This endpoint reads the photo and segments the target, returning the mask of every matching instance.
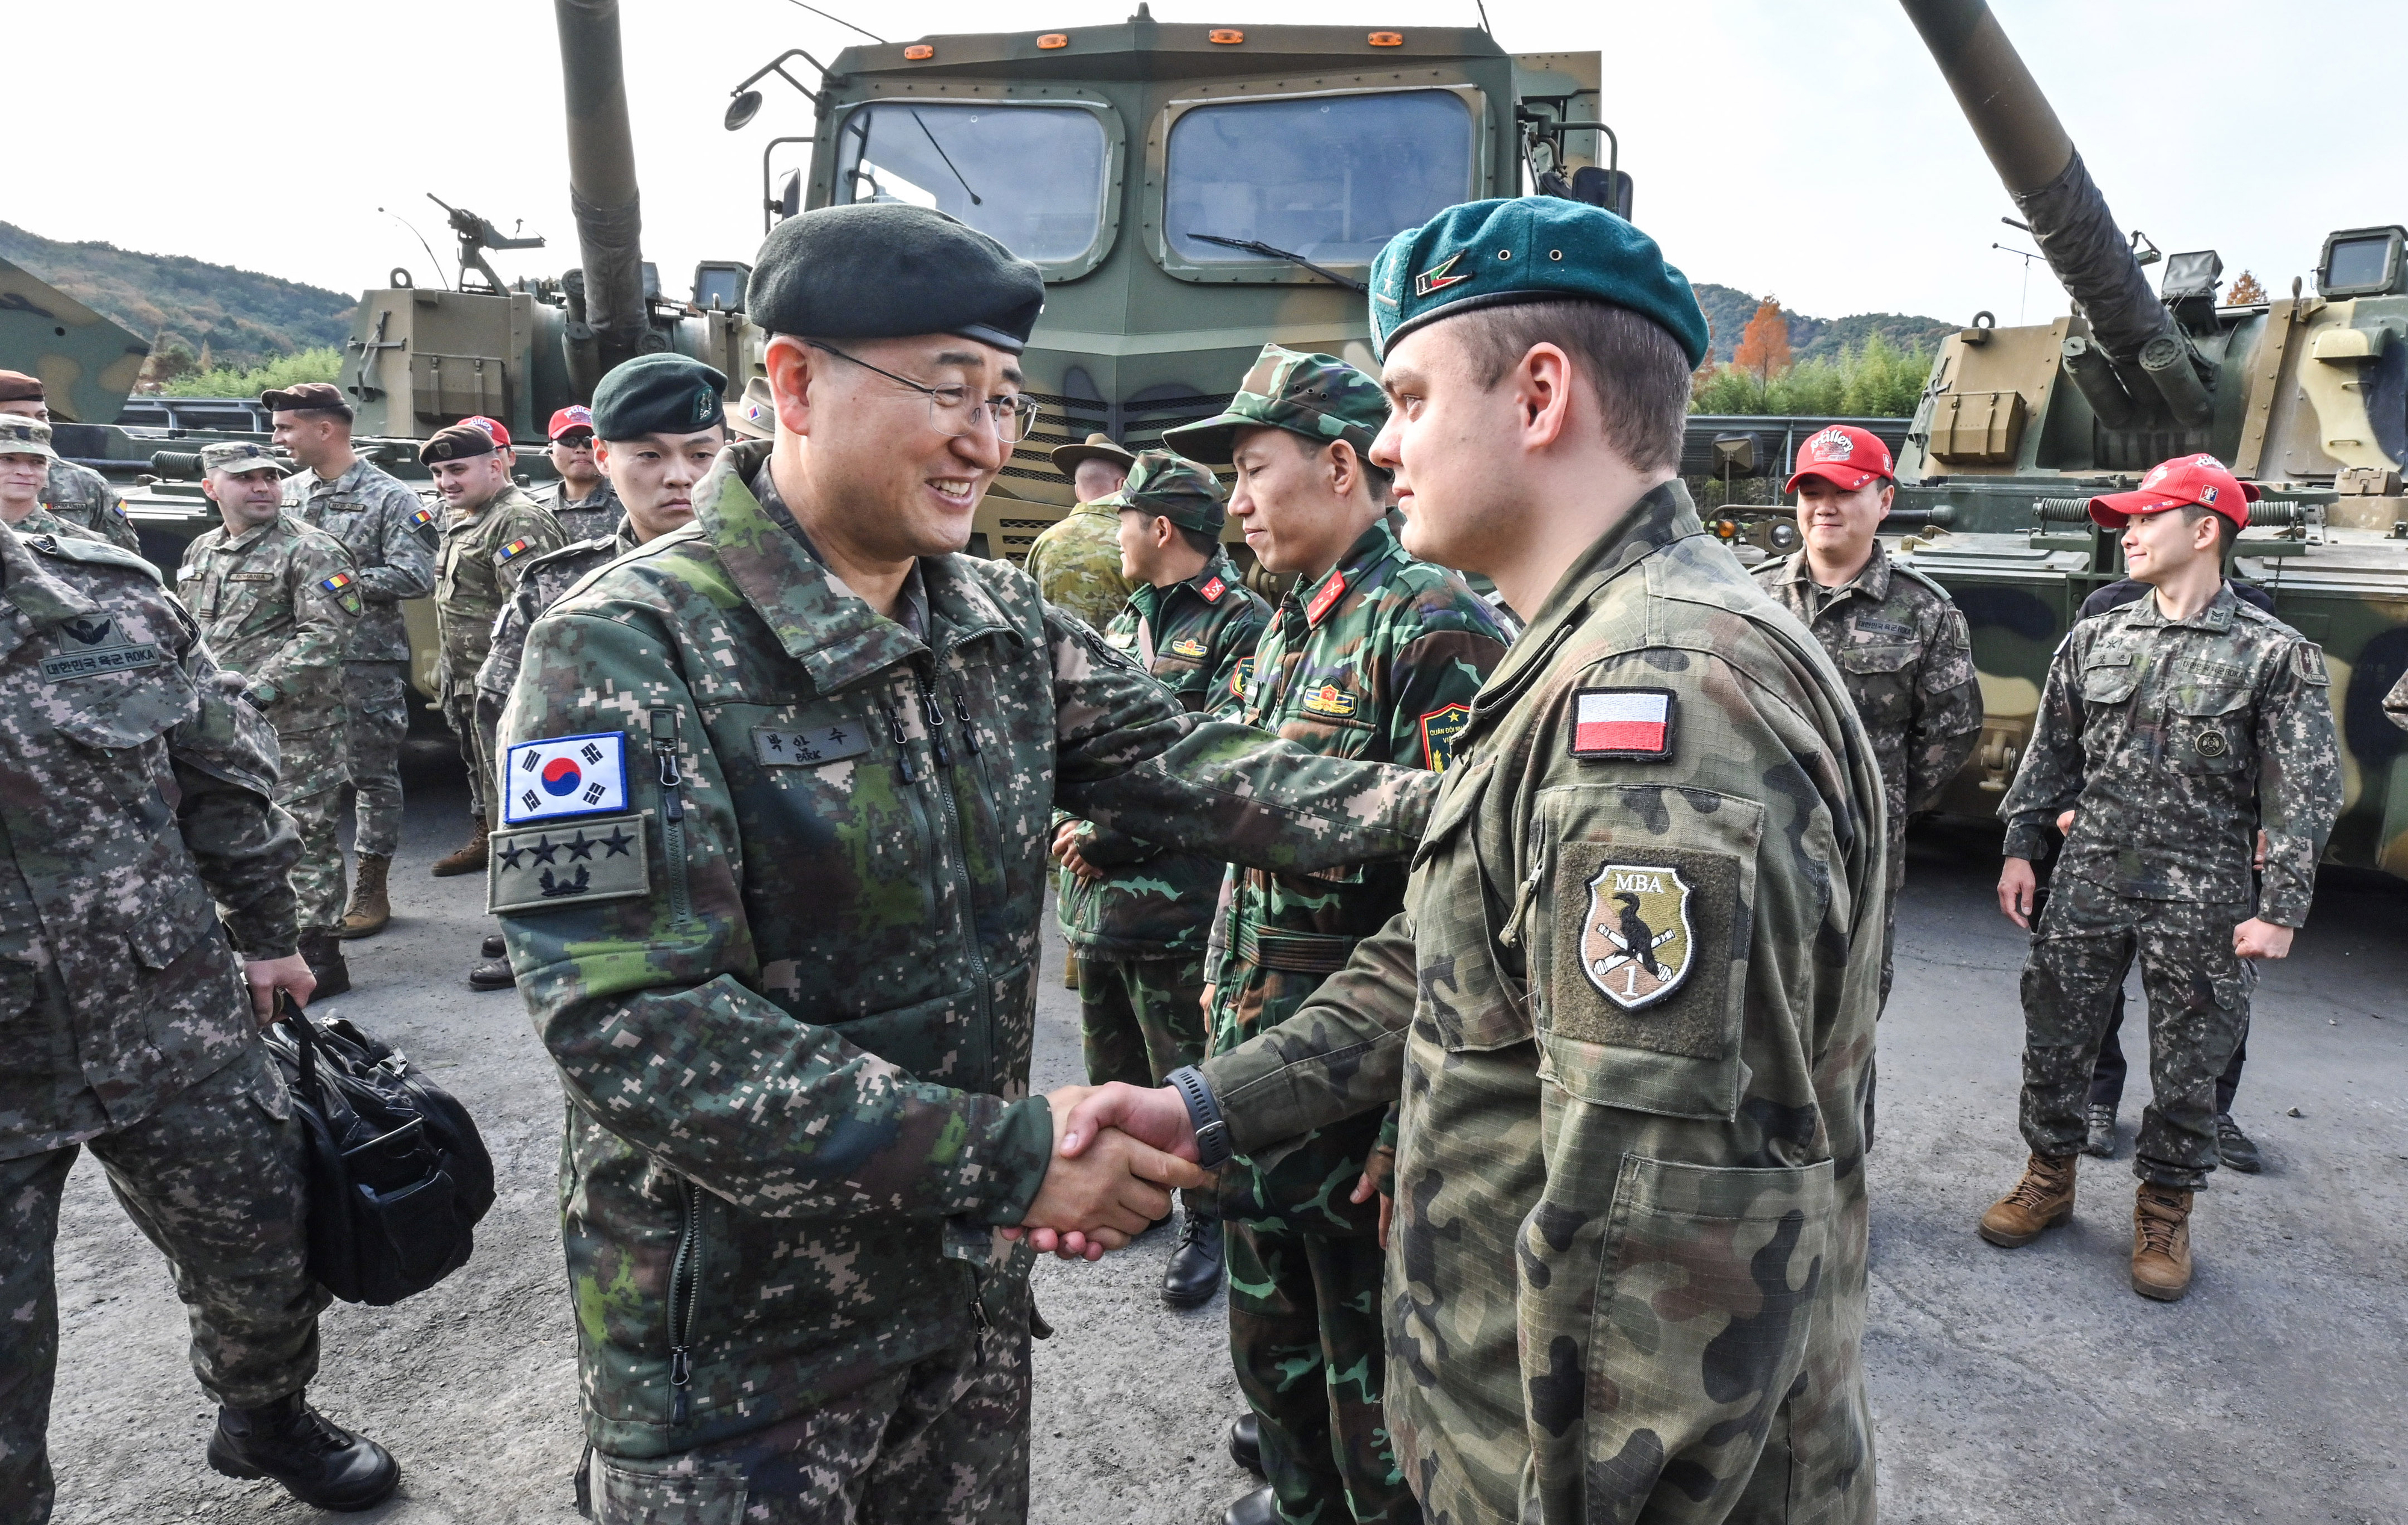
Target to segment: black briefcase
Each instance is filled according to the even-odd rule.
[[[472,1249],[472,1231],[495,1200],[492,1161],[466,1107],[414,1069],[403,1055],[340,1018],[319,1023],[286,1005],[264,1039],[285,1074],[305,1129],[308,1270],[336,1298],[383,1306],[430,1288],[467,1261]]]

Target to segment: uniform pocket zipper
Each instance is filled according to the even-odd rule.
[[[652,746],[658,762],[661,793],[664,850],[669,879],[672,919],[681,925],[691,918],[688,880],[684,817],[681,790],[682,778],[677,763],[679,716],[673,708],[653,708],[650,713]]]
[[[680,1179],[683,1221],[673,1259],[667,1291],[672,1424],[684,1424],[689,1418],[691,1369],[690,1347],[698,1299],[701,1265],[700,1201],[694,1183]],[[680,1290],[681,1283],[685,1290],[684,1306],[681,1314]]]

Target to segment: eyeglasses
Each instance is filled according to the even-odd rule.
[[[969,387],[959,385],[930,387],[883,369],[821,342],[806,340],[808,346],[864,368],[926,396],[932,426],[950,435],[960,436],[984,427],[993,432],[1003,445],[1015,446],[1029,437],[1041,408],[1025,395],[977,399]]]

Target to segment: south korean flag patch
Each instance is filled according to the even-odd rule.
[[[624,811],[629,809],[624,762],[625,737],[616,732],[537,740],[508,748],[500,777],[506,825]]]
[[[1573,758],[1649,762],[1669,761],[1672,755],[1676,697],[1670,690],[1655,688],[1593,688],[1577,690],[1569,751]]]

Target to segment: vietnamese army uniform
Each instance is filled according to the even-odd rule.
[[[40,503],[59,519],[137,555],[141,554],[137,532],[124,513],[122,494],[97,470],[61,459],[51,461]]]
[[[300,1390],[315,1373],[315,1317],[326,1299],[306,1272],[299,1132],[283,1082],[261,1045],[236,959],[285,958],[295,950],[293,824],[275,805],[277,741],[148,562],[94,540],[0,532],[0,1519],[38,1524],[51,1510],[46,1439],[59,1334],[52,1251],[62,1191],[79,1147],[93,1150],[130,1217],[168,1259],[192,1323],[194,1371],[218,1403],[252,1407]]]
[[[493,626],[530,561],[565,544],[558,521],[515,484],[509,484],[473,513],[441,510],[435,589],[439,647],[437,682],[441,708],[468,765],[472,783],[472,814],[491,826],[499,825],[493,807],[495,781],[493,734],[478,726],[476,716],[476,676],[489,649]]]
[[[1027,1090],[1050,820],[1057,805],[1139,839],[1297,868],[1411,850],[1428,795],[1417,776],[1348,767],[1196,716],[1082,622],[1048,609],[1017,568],[960,555],[921,558],[892,620],[832,582],[769,483],[767,442],[725,449],[695,495],[698,520],[624,557],[537,620],[501,730],[510,813],[496,820],[487,872],[521,990],[570,1100],[561,1192],[597,1518],[724,1518],[767,1522],[842,1518],[1006,1521],[1025,1514],[1030,1252],[996,1235],[1023,1219],[1052,1158],[1050,1108]],[[563,820],[547,800],[592,805]]]
[[[1384,1298],[1389,1357],[1386,1413],[1401,1466],[1431,1520],[1560,1522],[1651,1519],[1872,1521],[1875,1459],[1860,1361],[1869,1228],[1859,1120],[1878,1006],[1886,836],[1880,768],[1841,679],[1818,644],[1766,600],[1671,480],[1648,493],[1565,574],[1471,705],[1406,886],[1404,911],[1288,1020],[1200,1067],[1242,1153],[1402,1102]]]
[[[2057,860],[2021,982],[2027,1030],[2020,1122],[2033,1154],[2054,1159],[2072,1155],[2086,1140],[2084,1101],[2106,1021],[2129,963],[2138,958],[2147,996],[2153,1092],[2136,1144],[2135,1171],[2143,1181],[2176,1190],[2195,1190],[2217,1163],[2214,1090],[2246,1026],[2257,969],[2233,952],[2233,928],[2252,917],[2295,928],[2305,920],[2322,850],[2341,801],[2341,776],[2327,669],[2319,648],[2223,588],[2200,614],[2170,622],[2153,595],[2074,625],[2053,658],[2032,738],[2004,803],[2007,856],[2039,862],[2049,854],[2048,830],[2066,807],[2079,814]],[[2258,830],[2268,837],[2264,870],[2251,871]]]
[[[293,818],[302,847],[292,874],[301,932],[331,932],[342,919],[344,879],[339,831],[343,787],[347,779],[342,657],[365,611],[351,557],[340,543],[289,512],[231,538],[222,524],[193,540],[178,572],[178,589],[219,663],[244,679],[246,695],[275,730],[280,752],[274,800]]]
[[[1202,967],[1214,900],[1226,867],[1218,857],[1164,851],[1116,835],[1088,838],[1082,851],[1109,876],[1091,884],[1065,868],[1059,873],[1059,914],[1065,940],[1079,961],[1082,1039],[1088,1084],[1158,1085],[1171,1070],[1200,1061],[1206,1049]],[[1194,577],[1166,588],[1141,584],[1105,633],[1106,643],[1133,658],[1168,687],[1189,713],[1235,720],[1256,643],[1269,617],[1268,606],[1243,587],[1226,552],[1219,552]]]
[[[283,500],[289,514],[341,541],[351,558],[355,591],[364,606],[343,657],[349,779],[355,794],[355,853],[390,858],[397,851],[403,805],[397,762],[408,729],[409,643],[400,605],[432,592],[439,506],[426,504],[413,490],[363,458],[330,481],[307,469],[285,480]]]
[[[1118,510],[1102,503],[1080,503],[1067,518],[1040,532],[1029,549],[1025,567],[1047,601],[1077,615],[1099,631],[1113,620],[1138,585],[1121,574]]]
[[[1417,1518],[1380,1411],[1386,1344],[1381,1330],[1378,1203],[1347,1200],[1382,1143],[1380,1110],[1322,1127],[1300,1142],[1223,1168],[1221,1203],[1227,1240],[1231,1348],[1240,1388],[1258,1417],[1264,1466],[1285,1520],[1301,1525],[1346,1509],[1358,1523]],[[1255,652],[1241,719],[1318,754],[1445,772],[1482,683],[1504,655],[1508,640],[1491,607],[1455,574],[1408,556],[1384,518],[1374,521],[1324,576],[1287,593]],[[1232,867],[1226,879],[1218,962],[1205,971],[1213,993],[1211,1051],[1223,1054],[1293,1014],[1403,906],[1405,866],[1400,861],[1294,874]]]
[[[582,499],[568,499],[566,482],[558,480],[531,496],[557,520],[566,544],[619,534],[626,518],[624,506],[608,477],[601,477],[593,492]]]

